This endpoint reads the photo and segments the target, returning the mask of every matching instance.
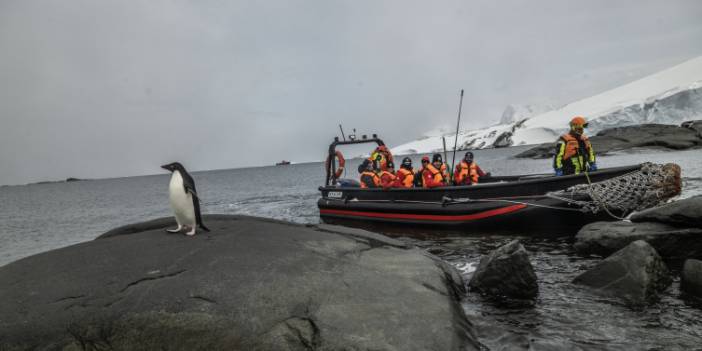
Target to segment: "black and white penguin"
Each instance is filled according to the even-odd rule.
[[[169,186],[169,194],[170,204],[174,212],[175,218],[178,225],[177,229],[167,229],[168,232],[173,233],[179,232],[185,227],[190,228],[186,235],[196,235],[196,225],[206,231],[211,231],[202,223],[199,200],[196,190],[194,181],[191,176],[180,163],[176,162],[161,166],[161,168],[171,171],[172,175]]]

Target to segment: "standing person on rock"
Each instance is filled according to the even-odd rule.
[[[556,176],[574,174],[578,174],[582,172],[589,172],[597,170],[594,150],[588,138],[584,134],[584,130],[588,124],[583,116],[576,116],[570,122],[570,131],[559,138],[556,147],[556,154],[554,158],[554,168]]]

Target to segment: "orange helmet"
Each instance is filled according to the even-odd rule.
[[[578,126],[585,128],[589,125],[588,124],[585,118],[581,116],[575,116],[575,117],[571,119],[570,124],[571,128]]]

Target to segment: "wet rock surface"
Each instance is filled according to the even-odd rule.
[[[0,349],[100,349],[133,350],[159,349],[182,350],[324,350],[351,349],[416,350],[460,350],[480,347],[473,335],[473,330],[459,303],[464,283],[455,270],[433,256],[397,241],[362,231],[328,226],[306,226],[242,216],[205,216],[204,220],[212,231],[191,237],[165,233],[163,229],[173,225],[172,219],[162,219],[129,226],[107,233],[99,239],[25,258],[0,268]]]
[[[518,240],[514,240],[509,243],[500,247],[481,259],[480,263],[469,283],[470,290],[479,292],[489,298],[504,302],[533,301],[538,295],[538,289],[537,278],[530,262],[528,253]]]
[[[681,290],[691,295],[702,299],[702,261],[693,259],[688,259],[690,260],[685,261],[681,275]]]
[[[698,195],[690,198],[677,201],[667,204],[632,214],[631,219],[632,222],[658,222],[680,227],[687,227],[702,228],[702,196]]]
[[[650,244],[665,260],[678,261],[693,257],[702,258],[702,228],[683,228],[671,226],[666,224],[649,222],[635,223],[621,221],[619,222],[597,222],[586,225],[577,233],[574,248],[581,254],[593,254],[607,256],[625,247],[634,241],[643,240]]]
[[[589,138],[596,153],[602,155],[610,152],[635,148],[660,148],[674,150],[683,150],[693,148],[702,147],[702,137],[697,130],[692,128],[659,124],[644,124],[640,125],[606,129]],[[555,147],[556,139],[551,143],[542,144],[514,156],[518,158],[529,158],[536,159],[549,158],[555,156]]]
[[[664,290],[671,284],[672,280],[666,265],[653,247],[641,239],[630,244],[621,250],[608,257],[584,273],[577,276],[573,282],[593,288],[600,294],[618,297],[628,304],[633,305],[644,305],[656,301],[660,292]]]

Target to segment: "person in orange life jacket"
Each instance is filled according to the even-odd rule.
[[[442,162],[441,161],[440,154],[438,158],[435,156],[439,155],[438,154],[434,155],[434,163],[423,163],[423,172],[422,170],[423,186],[426,188],[431,188],[445,186],[445,178],[440,170]]]
[[[470,185],[479,183],[479,177],[484,177],[490,174],[483,172],[481,168],[474,162],[474,157],[473,153],[469,151],[465,155],[463,160],[456,167],[454,174],[454,185]]]
[[[421,165],[417,171],[414,175],[414,186],[417,187],[422,187],[424,186],[423,177],[423,172],[426,165],[430,163],[430,161],[429,157],[425,156],[421,158]]]
[[[387,169],[387,162],[395,162],[392,155],[385,145],[378,145],[371,155],[371,160],[377,161],[379,165],[379,169],[382,171]]]
[[[436,169],[440,171],[443,178],[443,182],[447,185],[448,185],[449,179],[449,173],[446,164],[444,163],[443,162],[441,154],[437,153],[433,155],[432,160],[432,164]]]
[[[381,186],[386,190],[394,186],[396,182],[397,177],[396,177],[394,169],[394,165],[392,161],[387,161],[385,170],[381,170],[380,174],[380,178]]]
[[[414,173],[412,167],[412,162],[409,157],[405,157],[402,161],[400,168],[396,173],[397,178],[396,179],[395,187],[402,188],[409,188],[413,187],[414,183],[414,177],[415,179]]]
[[[357,168],[360,174],[360,180],[361,188],[378,188],[380,185],[380,179],[377,174],[374,170],[373,163],[368,160],[364,160],[362,164]]]
[[[556,154],[554,158],[554,169],[557,176],[572,174],[578,174],[584,171],[596,171],[597,169],[595,154],[591,144],[587,137],[583,134],[588,125],[584,117],[576,116],[570,122],[570,129],[569,133],[562,135],[557,142],[556,149]]]

